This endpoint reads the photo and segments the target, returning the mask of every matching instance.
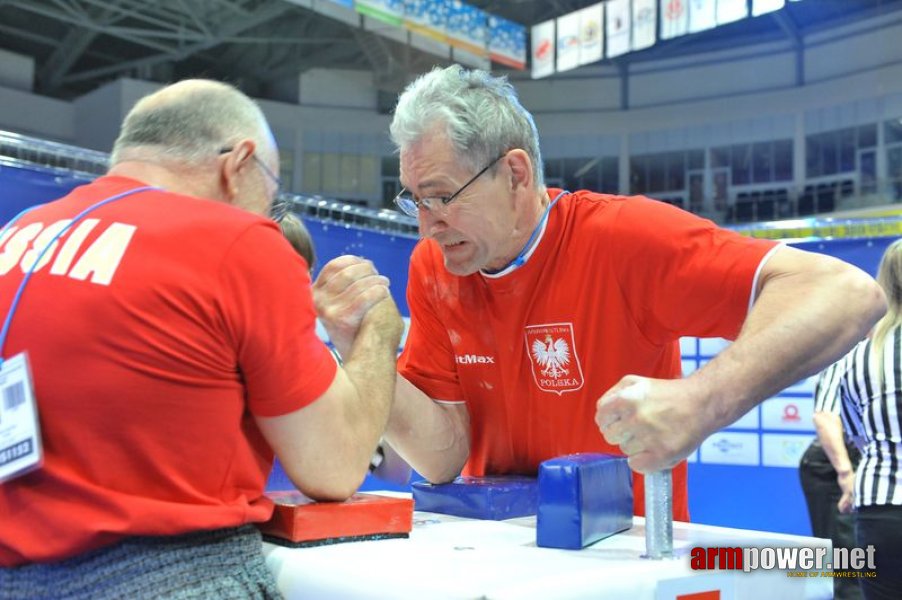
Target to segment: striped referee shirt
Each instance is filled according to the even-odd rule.
[[[902,505],[902,327],[896,327],[887,334],[884,345],[884,384],[880,386],[879,372],[871,367],[870,360],[873,349],[871,340],[862,341],[834,366],[832,381],[824,381],[825,391],[838,387],[842,402],[840,411],[845,430],[862,452],[862,458],[856,471],[855,494],[855,507],[862,507],[880,505]]]
[[[837,371],[843,360],[840,360],[827,367],[820,375],[815,386],[814,397],[814,412],[821,412],[830,413],[836,415],[840,415],[840,396],[839,389],[840,379],[837,375]]]

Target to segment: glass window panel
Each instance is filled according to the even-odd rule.
[[[704,206],[704,176],[700,173],[693,173],[689,175],[689,194],[690,210],[693,212],[700,212]]]
[[[371,155],[360,156],[360,176],[358,190],[362,195],[369,197],[376,197],[379,193],[380,177],[377,171],[379,164],[376,157]]]
[[[400,184],[397,179],[384,177],[381,179],[382,185],[382,203],[383,207],[394,208],[393,201],[401,189]]]
[[[711,168],[726,167],[730,167],[730,147],[726,146],[726,147],[711,148]]]
[[[830,132],[825,134],[821,146],[823,175],[831,175],[837,173],[839,165],[838,142],[839,139],[838,132]]]
[[[887,157],[888,191],[892,199],[895,201],[902,199],[902,146],[898,145],[887,149]]]
[[[877,124],[869,124],[869,125],[858,126],[858,148],[867,148],[876,147],[877,143]]]
[[[607,157],[602,160],[601,181],[599,191],[603,191],[607,193],[617,193],[619,189],[619,159],[614,157]]]
[[[590,159],[586,158],[566,158],[562,160],[563,182],[565,189],[572,191],[582,189],[580,180],[577,174],[581,169]]]
[[[579,189],[600,190],[601,159],[597,157],[589,159],[585,159],[582,165],[577,169],[576,173],[579,184]]]
[[[317,194],[322,192],[321,178],[322,158],[320,153],[305,152],[303,156],[303,175],[301,183],[301,188],[302,192],[310,194]]]
[[[816,135],[806,137],[806,176],[810,178],[823,175],[821,148],[821,140],[822,136]]]
[[[751,180],[751,144],[738,144],[732,146],[731,161],[732,181],[734,185],[748,184]]]
[[[561,178],[561,166],[562,160],[557,158],[551,159],[544,159],[544,173],[546,178]]]
[[[774,142],[774,181],[789,181],[793,179],[793,145],[791,140],[779,140]]]
[[[773,146],[772,142],[759,142],[752,145],[753,175],[753,181],[756,183],[765,183],[773,180],[772,168],[773,166]]]
[[[630,193],[637,194],[642,194],[648,192],[647,157],[632,157],[630,160]]]
[[[282,191],[293,191],[294,159],[294,151],[281,149],[279,153],[280,157],[279,176],[282,182]]]
[[[690,150],[687,154],[687,158],[688,164],[687,168],[691,170],[698,169],[703,169],[705,160],[704,154],[704,150]]]
[[[860,187],[860,193],[865,194],[877,193],[876,162],[876,150],[871,149],[860,153],[859,159]]]
[[[397,178],[399,175],[399,157],[394,155],[390,156],[381,156],[381,175],[384,177],[393,177]]]
[[[336,153],[324,153],[322,157],[322,179],[321,192],[325,194],[336,194],[339,189],[339,181],[340,155]]]
[[[686,152],[681,151],[679,152],[672,152],[667,154],[667,176],[666,189],[672,191],[685,189]]]
[[[649,177],[649,183],[648,190],[651,192],[665,191],[667,188],[667,161],[666,154],[655,154],[650,156],[648,161]]]
[[[342,195],[356,195],[359,190],[360,157],[356,155],[342,154],[340,161],[339,184],[338,190]]]
[[[856,147],[856,128],[850,128],[839,131],[839,172],[854,172],[856,167],[855,165]]]
[[[902,119],[892,119],[884,122],[884,141],[886,145],[896,142],[902,141]]]

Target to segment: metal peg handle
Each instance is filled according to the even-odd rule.
[[[645,483],[645,521],[646,557],[655,560],[659,560],[673,556],[672,478],[671,469],[646,474],[644,479]]]

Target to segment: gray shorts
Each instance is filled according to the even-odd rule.
[[[265,600],[281,598],[272,575],[264,562],[260,532],[253,525],[164,537],[132,537],[114,545],[55,563],[37,563],[11,568],[0,568],[0,600],[126,599],[254,599]]]

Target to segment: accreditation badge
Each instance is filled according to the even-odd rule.
[[[37,407],[32,378],[27,356],[24,352],[5,360],[0,368],[0,483],[7,481],[40,467],[43,457]]]

